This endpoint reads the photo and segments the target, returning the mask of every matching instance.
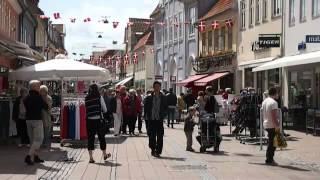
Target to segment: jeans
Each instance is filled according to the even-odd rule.
[[[30,137],[31,146],[29,151],[29,155],[34,155],[37,150],[39,150],[41,145],[43,141],[44,135],[43,121],[41,120],[27,120],[26,122],[28,131],[29,139]]]
[[[168,128],[170,124],[170,120],[171,122],[171,126],[173,127],[174,120],[175,116],[175,108],[173,107],[169,107],[167,111],[168,111]]]
[[[192,143],[193,145],[192,136],[193,132],[191,131],[185,131],[185,134],[187,139],[187,143],[186,150],[188,150],[192,149]]]
[[[150,148],[152,152],[157,152],[155,153],[160,154],[162,153],[163,145],[163,140],[164,132],[163,121],[161,120],[149,120],[148,124],[148,128],[149,144],[149,148]]]
[[[48,127],[44,127],[44,134],[43,145],[48,146],[52,145],[51,144],[52,127],[53,126],[46,126]]]
[[[266,130],[268,133],[268,145],[266,155],[266,162],[268,163],[272,163],[274,159],[273,159],[276,148],[273,146],[273,142],[275,135],[275,129],[273,128],[269,129],[266,129]]]
[[[100,149],[102,150],[106,150],[106,146],[105,131],[103,126],[104,126],[100,119],[87,119],[86,125],[87,125],[88,143],[88,150],[94,150],[95,148],[94,143],[95,145],[95,135],[98,134],[98,137],[100,145]]]

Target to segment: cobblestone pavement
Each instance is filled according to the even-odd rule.
[[[320,137],[316,137],[295,131],[287,131],[291,136],[288,142],[288,148],[281,151],[277,151],[275,158],[279,165],[278,167],[264,165],[265,151],[260,151],[258,146],[254,145],[242,144],[233,137],[225,136],[220,148],[220,153],[213,153],[211,149],[206,153],[198,153],[199,147],[198,143],[194,141],[194,147],[197,152],[193,153],[185,151],[185,147],[186,139],[181,125],[176,125],[176,129],[165,129],[164,150],[161,158],[157,159],[151,156],[148,146],[148,139],[145,134],[134,137],[119,137],[107,136],[108,145],[107,150],[113,155],[108,161],[104,162],[101,152],[97,149],[94,155],[96,163],[90,165],[87,151],[84,147],[67,146],[60,149],[59,144],[54,144],[52,149],[43,151],[42,155],[47,161],[43,164],[31,167],[24,164],[23,159],[27,149],[19,149],[13,146],[1,146],[0,151],[0,179],[76,179],[90,180],[93,179],[152,179],[164,179],[168,180],[173,179],[194,180],[198,179],[213,180],[241,180],[239,179],[260,180],[268,179],[277,180],[320,180],[320,148],[319,143]],[[228,134],[229,131],[228,127],[222,127],[224,134]]]

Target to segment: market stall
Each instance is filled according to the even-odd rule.
[[[84,63],[76,61],[72,59],[54,59],[45,62],[22,68],[9,73],[9,80],[22,80],[20,81],[38,80],[42,81],[53,80],[60,81],[62,90],[61,97],[61,109],[68,109],[68,113],[61,112],[60,121],[60,133],[61,139],[75,139],[80,140],[85,138],[85,121],[80,117],[84,116],[83,108],[84,99],[84,95],[76,95],[69,96],[68,93],[64,89],[64,81],[76,80],[77,81],[93,81],[97,82],[101,81],[105,81],[109,79],[109,73],[106,69]]]

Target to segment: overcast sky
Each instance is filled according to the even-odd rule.
[[[99,47],[112,48],[120,48],[124,47],[123,43],[124,35],[124,30],[129,18],[129,17],[138,18],[148,18],[160,0],[40,0],[40,8],[44,11],[46,16],[49,16],[53,23],[62,23],[66,25],[66,47],[69,53],[69,56],[75,58],[79,58],[79,56],[75,57],[72,54],[73,52],[78,54],[83,53],[87,59],[93,51],[103,50],[103,48],[93,48],[94,45]],[[99,22],[103,16],[107,16],[110,24],[106,24]],[[115,30],[112,26],[112,21],[117,21],[121,23],[119,25]],[[61,19],[54,20],[53,13],[60,13]],[[88,17],[92,18],[90,23],[84,23],[83,20]],[[76,23],[71,23],[69,18],[76,18]],[[112,40],[118,41],[118,45],[112,45]],[[103,38],[101,39],[97,38],[100,33],[97,32],[101,32]]]

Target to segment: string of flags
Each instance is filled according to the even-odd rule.
[[[162,27],[169,25],[173,25],[175,28],[179,28],[180,26],[187,25],[192,25],[196,28],[198,28],[200,32],[206,31],[206,27],[207,28],[217,29],[224,25],[229,28],[233,26],[234,23],[232,18],[227,19],[223,20],[214,20],[210,22],[208,21],[202,21],[194,23],[188,22],[179,22],[177,18],[176,19],[166,22],[168,21],[162,22],[154,22],[153,20],[142,22],[145,26],[156,25],[158,25]],[[96,22],[107,24],[109,24],[108,17],[104,16],[101,18]],[[61,13],[57,12],[52,14],[55,20],[60,19],[62,19]],[[118,21],[113,21],[111,26],[115,29],[119,27],[120,22]],[[93,18],[89,17],[87,17],[82,20],[84,23],[88,23],[93,22]],[[136,23],[141,24],[141,22],[127,22],[125,26],[129,27],[133,26]],[[76,23],[78,19],[74,17],[72,17],[68,19],[70,19],[70,23]],[[50,17],[43,15],[39,15],[41,19],[50,19]]]
[[[106,69],[108,67],[112,67],[117,64],[116,63],[120,64],[124,63],[124,65],[129,65],[131,61],[132,64],[138,64],[139,53],[136,52],[135,51],[131,57],[129,54],[125,54],[123,57],[119,56],[115,56],[113,57],[109,56],[106,58],[101,57],[103,56],[99,56],[96,60],[94,56],[90,56],[90,63],[96,65],[101,65],[101,64],[105,65]],[[145,56],[146,52],[144,50],[140,52],[140,56]],[[151,54],[153,54],[155,49],[151,48],[149,50]],[[123,63],[122,61],[123,59]]]

